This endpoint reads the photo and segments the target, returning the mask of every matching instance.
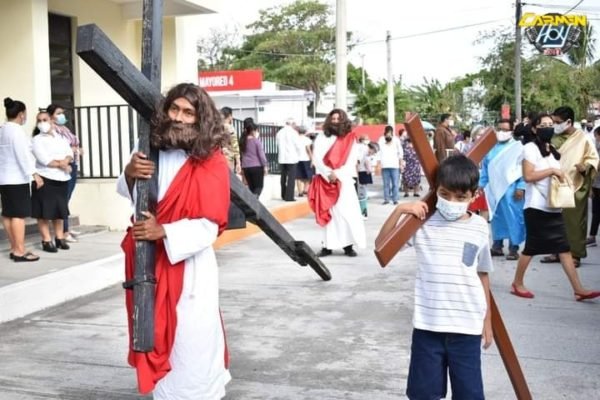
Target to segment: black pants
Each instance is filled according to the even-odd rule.
[[[280,182],[281,186],[281,198],[286,201],[294,201],[295,182],[296,178],[297,170],[297,164],[280,164],[281,170],[281,178]]]
[[[244,176],[248,185],[249,190],[253,193],[258,197],[259,197],[263,189],[264,185],[264,167],[260,166],[256,167],[249,167],[243,169]]]
[[[592,188],[593,193],[592,200],[592,218],[590,230],[590,236],[595,236],[597,235],[600,223],[600,188]]]

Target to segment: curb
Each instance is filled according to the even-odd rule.
[[[66,268],[60,271],[50,273],[0,288],[0,323],[8,322],[86,295],[99,291],[123,281],[124,277],[123,272],[124,256],[120,251],[119,254]],[[281,224],[295,219],[304,217],[312,213],[307,201],[298,201],[293,203],[280,205],[269,210]],[[260,228],[254,224],[248,223],[246,228],[226,231],[218,238],[213,247],[218,249],[261,232]]]
[[[98,260],[78,265],[3,287],[0,291],[0,323],[20,318],[32,313],[57,305],[70,300],[93,293],[120,282],[123,280],[123,269],[124,257],[121,253]]]
[[[293,203],[285,204],[268,210],[282,224],[292,220],[305,217],[312,213],[308,201],[297,201]],[[246,238],[257,233],[262,232],[260,228],[254,224],[248,223],[246,228],[226,231],[219,236],[213,245],[214,249],[218,249],[230,244]]]

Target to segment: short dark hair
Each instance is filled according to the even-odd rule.
[[[514,126],[513,125],[513,121],[511,119],[507,118],[501,118],[497,123],[498,125],[502,123],[508,123],[509,125],[509,129],[512,130],[513,130]]]
[[[451,114],[445,113],[443,114],[441,114],[439,122],[442,123],[451,117]]]
[[[385,126],[384,130],[384,134],[391,133],[393,134],[394,130],[394,128],[392,126],[388,125],[386,126]]]
[[[440,164],[437,174],[437,185],[438,187],[442,186],[450,191],[471,192],[474,194],[477,191],[479,183],[479,170],[476,164],[470,159],[464,155],[454,155],[447,158]]]
[[[575,115],[574,111],[571,107],[565,106],[561,106],[554,110],[553,114],[551,115],[559,117],[564,121],[566,121],[570,119],[572,124],[575,120]]]
[[[17,117],[20,112],[22,112],[26,111],[26,108],[24,103],[20,101],[12,99],[8,97],[4,99],[4,104],[6,112],[6,117],[9,119],[13,119]]]
[[[226,107],[222,107],[220,111],[224,118],[228,118],[228,117],[232,116],[233,111],[232,108],[225,106]]]
[[[600,135],[600,126],[597,126],[593,131],[595,135]]]

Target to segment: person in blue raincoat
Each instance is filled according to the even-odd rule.
[[[493,244],[491,250],[492,256],[504,256],[504,240],[508,238],[508,249],[507,260],[517,260],[519,256],[519,245],[525,241],[525,230],[523,210],[526,184],[522,177],[522,170],[521,166],[523,145],[520,141],[514,139],[512,131],[513,127],[512,122],[507,119],[503,119],[498,124],[496,133],[498,142],[483,159],[479,185],[484,191],[488,203],[491,221]]]

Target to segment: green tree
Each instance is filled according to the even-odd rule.
[[[316,0],[298,0],[291,4],[274,7],[260,11],[258,20],[246,27],[252,32],[245,39],[239,48],[232,47],[224,51],[224,55],[233,57],[232,68],[262,68],[266,79],[275,81],[287,85],[313,91],[318,97],[324,86],[333,81],[335,50],[335,29],[331,18],[332,12],[331,7]]]
[[[589,24],[582,30],[582,34],[580,35],[578,45],[570,50],[567,54],[567,57],[570,64],[584,68],[594,62],[596,48],[595,47],[596,41],[593,26]]]
[[[383,80],[378,82],[367,81],[364,92],[358,94],[354,106],[356,114],[367,124],[378,124],[387,122],[387,81]],[[394,87],[395,115],[397,121],[403,120],[405,112],[413,110],[413,104],[409,92],[402,88],[400,84],[396,83]]]

